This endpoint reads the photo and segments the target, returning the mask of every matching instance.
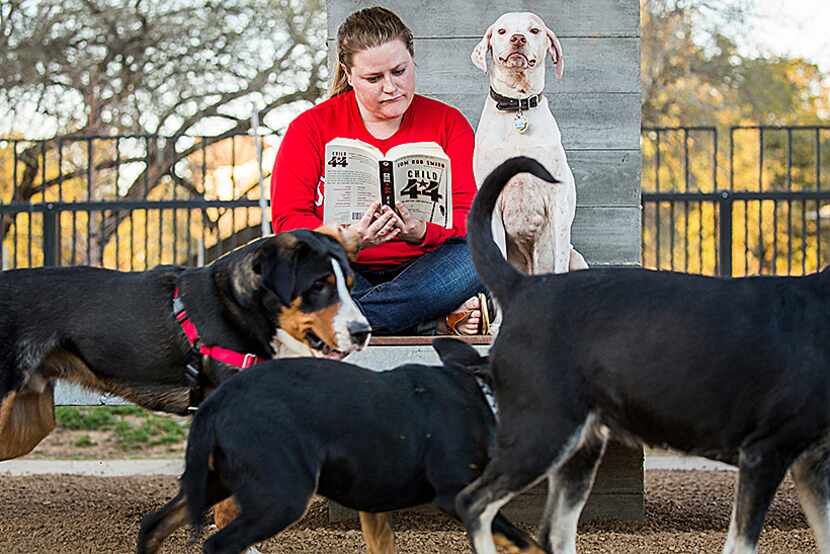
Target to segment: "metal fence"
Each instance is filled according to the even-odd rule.
[[[0,257],[3,269],[86,264],[124,270],[141,270],[163,263],[199,265],[268,231],[268,197],[266,186],[275,151],[276,135],[243,135],[167,137],[140,135],[65,137],[48,141],[0,140]]]
[[[268,195],[266,187],[276,150],[277,136],[252,134],[205,137],[166,137],[143,135],[65,137],[48,141],[0,140],[0,259],[4,268],[89,264],[121,270],[141,270],[163,263],[199,265],[268,231]],[[830,262],[830,147],[830,126],[733,126],[722,145],[723,133],[713,127],[643,128],[642,233],[643,265],[647,267],[719,275],[800,274],[816,271]]]
[[[733,126],[728,129],[728,145],[720,145],[718,128],[710,127],[643,128],[642,137],[643,163],[642,195],[643,213],[642,241],[643,265],[647,267],[728,276],[763,274],[790,275],[810,273],[823,268],[830,260],[830,188],[826,181],[830,172],[830,126]]]

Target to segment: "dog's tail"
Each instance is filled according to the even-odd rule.
[[[185,458],[186,462],[185,469],[180,482],[181,489],[186,498],[188,511],[194,531],[194,538],[198,537],[201,533],[206,514],[212,506],[209,481],[210,477],[213,454],[216,449],[216,435],[214,430],[212,414],[205,412],[201,409],[193,419],[188,438]]]
[[[468,217],[468,239],[473,260],[477,271],[484,285],[502,302],[509,297],[524,276],[503,257],[493,239],[491,224],[492,217],[499,195],[506,185],[517,173],[530,173],[539,178],[552,183],[559,183],[537,160],[526,157],[514,157],[507,160],[497,167],[488,175],[477,194]]]

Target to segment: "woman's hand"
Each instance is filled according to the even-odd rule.
[[[368,209],[360,220],[348,226],[350,230],[358,234],[362,248],[376,246],[394,238],[399,235],[400,229],[396,226],[399,220],[392,210],[387,207],[380,209],[380,201],[375,201]]]
[[[397,215],[390,208],[386,207],[394,216],[396,221],[396,225],[399,230],[399,237],[406,242],[416,244],[422,242],[426,234],[427,226],[425,221],[415,218],[407,208],[399,201],[396,205],[398,213]]]

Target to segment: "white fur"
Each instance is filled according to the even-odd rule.
[[[575,451],[582,447],[590,434],[594,434],[604,442],[608,440],[609,430],[599,422],[598,416],[593,411],[575,435],[578,439],[569,441],[565,456],[561,456],[548,472],[548,495],[546,503],[545,516],[551,518],[549,536],[550,542],[557,554],[576,554],[576,541],[578,522],[587,497],[576,502],[570,502],[559,486],[559,480],[557,476],[562,466]],[[592,487],[596,472],[595,466],[588,489]]]
[[[565,497],[558,489],[558,482],[551,474],[548,486],[549,490],[548,495],[549,510],[557,516],[550,529],[550,542],[554,547],[554,551],[558,554],[576,554],[576,531],[583,504],[568,504]]]
[[[797,485],[801,506],[814,533],[819,552],[822,554],[826,554],[830,553],[830,506],[827,501],[816,496],[813,492],[802,487]]]
[[[348,324],[356,321],[364,324],[368,327],[368,321],[359,309],[352,298],[347,286],[343,273],[337,261],[333,259],[331,261],[336,279],[338,294],[340,298],[340,308],[335,316],[333,324],[335,333],[335,339],[337,343],[337,349],[343,352],[349,352],[361,349],[366,346],[366,343],[358,345],[353,344],[351,335],[348,329]]]
[[[791,466],[790,472],[798,493],[800,503],[815,537],[819,553],[824,554],[830,554],[830,501],[827,497],[827,486],[826,479],[828,447],[825,438],[821,445],[804,455]]]
[[[508,503],[514,495],[510,494],[503,498],[495,501],[489,504],[482,513],[479,519],[479,527],[472,539],[476,554],[497,554],[497,552],[492,534],[492,522],[501,507]]]
[[[737,492],[740,488],[740,472],[737,477],[736,488],[735,486],[736,494],[733,504],[726,540],[721,554],[754,554],[755,550],[747,545],[743,539],[738,537],[737,512]]]
[[[478,185],[497,166],[507,159],[519,155],[536,158],[561,184],[552,185],[529,175],[517,175],[503,191],[493,216],[493,236],[503,255],[529,273],[560,273],[588,267],[584,259],[571,245],[571,227],[575,215],[576,197],[574,177],[568,164],[560,130],[546,98],[542,97],[538,106],[523,112],[529,123],[527,131],[521,134],[514,127],[515,112],[499,111],[494,100],[488,94],[475,137],[474,172]],[[545,84],[545,58],[548,53],[556,64],[557,75],[561,76],[564,65],[561,46],[555,35],[536,14],[524,12],[504,14],[490,27],[472,53],[473,64],[487,72],[486,51],[492,51],[493,59],[489,74],[490,86],[499,94],[512,98],[528,98],[543,92]],[[520,56],[509,56],[520,51],[527,60],[523,63]],[[508,252],[508,242],[517,250],[515,254]]]

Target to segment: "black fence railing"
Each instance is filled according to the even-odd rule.
[[[248,134],[204,137],[167,137],[136,135],[105,137],[65,137],[48,141],[0,140],[0,260],[3,268],[88,264],[124,270],[141,270],[162,263],[198,265],[268,231],[268,182],[278,137]],[[642,237],[643,265],[647,267],[719,275],[800,274],[817,271],[830,261],[830,126],[729,127],[726,145],[715,127],[679,127],[643,128]]]
[[[268,231],[268,181],[276,143],[274,135],[232,134],[206,137],[166,137],[143,135],[65,137],[47,141],[0,140],[0,259],[4,268],[89,264],[123,270],[140,270],[164,263],[199,265]]]
[[[736,126],[730,128],[726,160],[719,145],[719,132],[713,127],[644,128],[642,135],[643,161],[642,197],[643,211],[642,249],[644,267],[729,276],[761,274],[791,275],[809,273],[823,268],[830,260],[830,185],[826,184],[830,160],[830,127],[820,126],[773,127],[769,126]]]

